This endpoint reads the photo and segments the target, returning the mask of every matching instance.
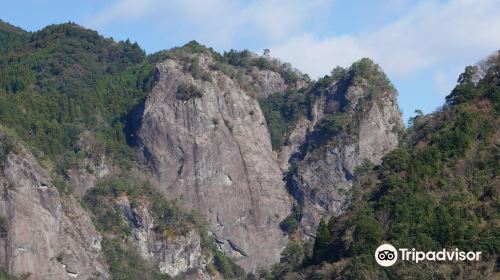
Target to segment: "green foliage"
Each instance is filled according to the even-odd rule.
[[[18,280],[19,278],[14,276],[9,273],[8,272],[4,267],[0,267],[0,280]]]
[[[382,272],[374,262],[372,254],[376,247],[385,241],[397,247],[417,248],[424,251],[446,248],[459,248],[466,251],[482,251],[483,263],[494,263],[500,252],[500,229],[497,224],[500,215],[498,187],[499,163],[498,136],[492,132],[498,130],[499,122],[495,109],[497,98],[491,94],[500,85],[493,77],[489,82],[481,81],[471,84],[469,74],[465,74],[457,88],[462,88],[464,83],[470,83],[469,95],[457,95],[453,91],[450,106],[430,116],[424,116],[407,133],[406,144],[386,155],[380,166],[365,168],[354,185],[354,198],[349,209],[338,219],[349,222],[322,221],[318,227],[314,251],[314,264],[326,261],[335,262],[346,258],[349,264],[341,269],[334,269],[320,273],[326,277],[340,277],[353,278],[364,277],[386,279],[393,279],[411,275],[412,267],[396,266],[389,272]],[[449,273],[437,266],[430,274],[444,278],[451,277]],[[475,269],[464,263],[459,265],[461,271]],[[358,65],[360,75],[366,75],[363,65]],[[353,240],[346,247],[346,239]],[[493,67],[488,71],[498,71]],[[373,183],[373,177],[379,180]],[[486,77],[494,76],[487,73]],[[489,268],[490,274],[494,268]]]
[[[253,67],[263,70],[270,70],[280,74],[284,80],[287,85],[294,84],[301,78],[306,79],[308,78],[304,76],[300,77],[298,71],[294,70],[289,63],[283,63],[276,59],[273,59],[266,55],[258,56],[247,50],[242,51],[230,50],[229,52],[225,52],[220,59],[221,62],[224,62],[230,65],[249,70]]]
[[[363,254],[367,252],[372,252],[380,245],[380,241],[382,236],[382,232],[380,224],[377,220],[370,216],[358,216],[353,222],[354,228],[355,226],[353,237],[355,241],[350,251],[351,254],[356,255]]]
[[[262,271],[260,279],[287,279],[286,274],[299,268],[302,264],[305,256],[305,252],[303,244],[299,242],[293,241],[288,241],[287,245],[281,254],[280,263],[275,264],[272,266],[270,271]]]
[[[324,247],[330,242],[331,236],[328,226],[323,218],[322,218],[317,229],[314,247],[316,251],[320,248]]]
[[[266,98],[259,99],[259,103],[267,123],[268,128],[270,133],[273,150],[279,150],[283,145],[287,137],[294,127],[300,118],[306,118],[309,110],[309,105],[310,103],[306,95],[303,91],[290,90],[282,93],[275,93],[270,95]]]
[[[215,242],[214,238],[208,235],[206,229],[206,222],[196,213],[185,214],[175,203],[169,201],[151,185],[147,182],[132,181],[129,176],[123,176],[100,183],[88,192],[84,198],[84,205],[94,213],[94,223],[97,229],[107,237],[103,241],[103,249],[112,274],[114,279],[171,279],[166,276],[162,276],[155,267],[142,259],[131,244],[127,241],[132,231],[132,225],[124,219],[123,209],[115,201],[121,197],[127,197],[132,209],[138,207],[139,203],[146,204],[150,214],[154,221],[157,238],[172,238],[176,236],[185,235],[193,230],[197,230],[200,236],[202,249],[205,254],[214,256],[211,266],[222,274],[226,279],[239,278],[244,275],[244,271],[214,246]],[[146,276],[137,278],[136,276],[142,274]]]
[[[191,60],[191,54],[201,54],[214,55],[215,59],[220,58],[220,55],[211,48],[206,47],[193,40],[181,47],[176,47],[169,50],[161,51],[153,54],[148,57],[148,60],[153,63],[161,62],[167,59],[178,58]]]
[[[475,90],[474,79],[478,72],[478,66],[469,66],[465,68],[465,72],[460,75],[458,81],[456,81],[460,84],[456,86],[451,93],[446,98],[447,103],[457,105],[469,101],[473,99],[477,96],[478,91]]]
[[[7,217],[5,216],[0,216],[0,236],[1,238],[5,238],[7,236],[9,229],[9,221]]]
[[[354,134],[356,121],[361,119],[373,102],[379,102],[383,92],[395,90],[383,72],[381,72],[378,66],[368,59],[362,59],[347,69],[339,67],[332,70],[331,76],[326,76],[311,84],[308,88],[304,88],[299,91],[289,90],[283,93],[275,93],[259,100],[261,108],[263,112],[270,132],[272,145],[274,150],[279,150],[285,142],[290,133],[295,127],[299,119],[312,116],[313,105],[318,97],[325,97],[325,105],[323,111],[324,116],[315,127],[312,133],[307,136],[307,142],[300,148],[303,154],[314,150],[323,146],[341,133]],[[359,85],[364,88],[365,95],[357,102],[357,108],[352,108],[347,98],[349,86]]]
[[[124,221],[120,209],[114,205],[113,200],[123,195],[127,196],[131,203],[131,207],[135,206],[133,201],[146,199],[149,201],[148,208],[155,222],[156,227],[153,229],[159,234],[172,233],[176,235],[183,235],[187,233],[195,227],[195,220],[193,216],[185,213],[176,205],[170,202],[149,183],[132,180],[128,176],[123,176],[99,183],[96,187],[90,190],[85,197],[84,200],[94,214],[98,230],[102,232],[107,232],[124,237],[129,235],[131,231],[130,225]]]
[[[240,52],[232,49],[228,52],[224,53],[223,58],[224,61],[231,65],[239,67],[247,68],[251,66],[252,62],[255,57],[250,51],[246,50]]]
[[[199,64],[199,58],[197,57],[188,57],[184,58],[185,61],[184,70],[188,72],[196,79],[200,79],[204,81],[212,81],[212,79],[210,73],[202,69]]]
[[[113,278],[115,280],[142,279],[149,280],[172,279],[167,275],[163,275],[152,265],[143,260],[139,253],[134,249],[131,244],[126,244],[118,239],[112,239],[104,237],[102,243],[103,251],[108,265]]]
[[[225,280],[226,279],[241,279],[245,274],[244,270],[240,267],[235,264],[231,259],[224,255],[221,251],[217,250],[214,252],[213,263],[214,265],[217,270],[221,273]]]
[[[176,97],[176,98],[183,101],[187,101],[192,99],[195,98],[199,98],[204,97],[202,93],[196,86],[192,84],[183,83],[177,88]]]
[[[354,63],[351,67],[350,71],[352,71],[354,75],[359,76],[360,76],[366,79],[370,79],[374,72],[371,68],[375,65],[374,64],[372,60],[368,58],[362,58],[362,59]]]
[[[304,249],[301,243],[293,241],[290,241],[285,248],[281,254],[281,263],[288,263],[288,264],[296,266],[297,265],[301,262],[304,255]]]
[[[319,122],[316,126],[312,136],[307,144],[307,149],[311,150],[320,147],[324,145],[329,141],[335,136],[339,134],[341,131],[345,131],[346,127],[346,115],[341,113],[336,114],[327,116]]]
[[[11,152],[16,150],[16,146],[15,144],[14,137],[11,136],[3,131],[0,130],[0,169],[3,169],[7,155]]]
[[[92,211],[95,228],[105,236],[103,243],[103,249],[112,274],[114,279],[171,279],[166,275],[162,275],[154,265],[142,259],[130,241],[132,230],[136,225],[133,219],[125,218],[126,212],[122,207],[130,207],[133,212],[143,206],[147,207],[155,226],[153,229],[158,239],[167,239],[186,234],[193,230],[197,230],[200,235],[202,250],[209,254],[215,251],[213,238],[207,235],[204,221],[195,213],[188,214],[183,211],[174,203],[169,201],[149,183],[131,179],[130,175],[125,174],[120,177],[112,178],[99,184],[88,192],[84,198],[84,205]],[[123,206],[115,201],[125,197],[129,200],[129,205]],[[230,263],[229,267],[234,270],[233,264],[222,255],[220,259]]]
[[[56,187],[60,194],[68,194],[72,192],[73,191],[73,187],[65,180],[60,175],[56,175],[56,176],[53,182],[54,186]]]
[[[280,227],[283,231],[289,233],[287,234],[291,234],[293,233],[298,229],[302,216],[302,210],[300,206],[296,205],[292,208],[292,213],[288,216],[280,223]]]
[[[0,21],[0,52],[4,52],[10,49],[21,45],[24,43],[26,43],[29,37],[29,33],[17,27],[11,25],[1,20]]]
[[[127,144],[123,130],[126,125],[125,120],[126,115],[143,101],[154,80],[154,66],[146,62],[145,53],[138,46],[127,41],[117,43],[99,36],[96,32],[84,29],[74,24],[54,25],[32,34],[25,45],[0,54],[0,120],[2,124],[14,130],[21,139],[50,159],[58,160],[60,156],[70,151],[77,152],[76,144],[81,132],[87,130],[92,131],[97,135],[98,141],[105,145],[107,154],[119,162],[132,161],[135,155]]]
[[[290,214],[292,215],[287,216],[280,224],[280,228],[285,232],[289,233],[289,234],[294,232],[298,229],[299,223],[294,215]]]
[[[365,159],[362,164],[356,167],[354,171],[354,174],[357,176],[361,175],[370,171],[375,167],[375,164],[368,159]]]

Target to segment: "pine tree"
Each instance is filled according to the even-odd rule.
[[[319,224],[316,235],[314,247],[314,251],[320,250],[321,249],[327,246],[330,241],[331,238],[329,229],[327,224],[323,218],[322,218]]]

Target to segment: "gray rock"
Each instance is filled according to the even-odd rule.
[[[318,225],[321,218],[339,214],[347,204],[355,169],[367,159],[375,164],[379,164],[383,156],[398,146],[398,132],[402,127],[401,115],[396,100],[396,92],[390,88],[380,93],[380,97],[368,102],[360,101],[367,93],[368,84],[365,80],[363,84],[350,85],[343,93],[335,84],[331,85],[329,95],[336,95],[341,94],[349,104],[350,109],[346,112],[351,120],[351,131],[343,131],[338,134],[325,145],[300,156],[298,160],[293,158],[292,153],[299,153],[298,147],[306,143],[308,135],[314,130],[314,126],[324,117],[329,105],[325,94],[318,98],[312,110],[312,120],[300,122],[290,136],[287,144],[279,154],[279,160],[282,170],[287,170],[291,160],[297,169],[289,181],[289,189],[302,207],[302,230],[308,236],[314,236]]]
[[[259,96],[266,97],[270,94],[277,92],[282,92],[286,90],[286,86],[284,81],[280,74],[270,70],[261,70],[255,72],[255,78],[254,82],[259,90]]]
[[[210,279],[211,277],[205,270],[207,262],[201,252],[200,237],[195,229],[191,230],[186,234],[182,236],[170,235],[166,233],[162,235],[157,233],[153,230],[155,226],[146,204],[141,204],[134,208],[131,207],[127,196],[122,196],[114,200],[121,212],[124,218],[132,228],[132,241],[137,248],[143,259],[155,264],[162,273],[175,277],[187,272],[198,271],[198,275],[202,275],[204,279]]]
[[[185,202],[186,207],[200,211],[209,222],[211,231],[221,240],[230,240],[235,247],[225,247],[227,255],[233,255],[238,263],[248,271],[254,271],[259,267],[268,267],[279,260],[280,254],[287,241],[278,224],[290,213],[290,200],[283,183],[280,168],[273,158],[270,140],[265,121],[257,101],[245,93],[235,81],[218,71],[211,71],[212,82],[194,80],[191,75],[183,72],[180,64],[171,59],[157,65],[159,80],[146,102],[139,135],[144,154],[153,166],[156,176],[163,187],[172,197]],[[184,101],[176,99],[177,88],[181,83],[194,85],[203,92],[203,97]]]
[[[1,238],[0,255],[0,262],[14,275],[30,274],[32,279],[88,279],[95,276],[102,280],[110,277],[103,260],[100,245],[101,236],[94,228],[88,213],[83,210],[77,200],[70,196],[61,199],[58,191],[53,185],[47,171],[40,167],[33,156],[24,150],[20,155],[9,154],[6,161],[4,172],[5,176],[0,179],[2,198],[0,202],[0,214],[8,219],[9,229],[7,235]]]

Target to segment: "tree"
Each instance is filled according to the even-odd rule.
[[[317,231],[315,240],[314,249],[316,251],[319,249],[324,248],[330,241],[331,237],[329,229],[327,224],[323,218],[320,221]]]
[[[476,76],[478,72],[478,67],[476,66],[467,66],[465,69],[464,73],[460,74],[460,75],[457,81],[460,84],[466,84],[473,83]]]
[[[263,56],[270,56],[270,50],[267,48],[263,50]]]

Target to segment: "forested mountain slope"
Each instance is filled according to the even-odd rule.
[[[315,81],[291,66],[269,56],[234,50],[220,54],[193,41],[183,46],[148,55],[135,43],[128,41],[118,42],[72,23],[52,25],[35,32],[28,32],[0,21],[0,245],[0,276],[9,279],[175,279],[334,278],[390,278],[423,273],[420,267],[398,265],[382,271],[373,262],[372,251],[382,240],[423,249],[456,246],[484,251],[486,261],[477,266],[431,266],[421,275],[470,278],[480,274],[491,278],[498,269],[498,116],[499,56],[493,56],[479,69],[469,67],[441,112],[414,118],[409,129],[404,129],[396,99],[398,94],[379,66],[369,59],[362,59],[346,69],[336,67],[331,74]]]
[[[357,170],[350,203],[345,213],[321,221],[315,238],[314,247],[311,254],[304,257],[299,242],[291,245],[282,257],[282,263],[276,266],[265,277],[272,279],[406,279],[417,277],[423,279],[499,279],[500,223],[499,193],[500,189],[500,54],[496,53],[477,66],[468,66],[458,80],[458,84],[447,98],[446,104],[437,112],[427,115],[418,115],[412,119],[399,147],[384,157],[380,166],[367,165]],[[392,267],[384,268],[376,264],[373,254],[381,243],[389,243],[398,248],[416,248],[422,251],[437,251],[444,248],[483,252],[481,262],[426,262],[422,263],[398,262]]]

